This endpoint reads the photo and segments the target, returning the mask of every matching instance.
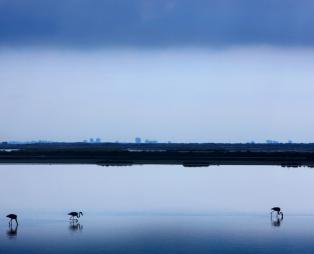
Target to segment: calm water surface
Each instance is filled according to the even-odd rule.
[[[154,166],[120,167],[74,166],[0,165],[0,253],[130,253],[314,253],[314,184],[314,171],[310,169],[287,169],[276,167],[243,167],[237,166],[201,168],[186,168],[174,166]],[[275,205],[279,205],[284,209],[285,215],[283,220],[269,217],[270,208]],[[19,217],[19,226],[10,228],[4,215],[11,212],[17,213]],[[70,223],[66,214],[71,210],[84,212],[78,223]]]

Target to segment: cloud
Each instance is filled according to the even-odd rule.
[[[16,0],[0,0],[0,45],[4,46],[13,45],[46,45],[71,47],[76,46],[134,46],[138,47],[183,46],[221,46],[257,44],[300,46],[312,46],[314,42],[314,17],[312,13],[314,2],[310,0],[206,0],[105,0],[30,0],[26,1]]]

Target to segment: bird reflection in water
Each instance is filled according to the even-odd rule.
[[[82,225],[76,221],[74,220],[75,221],[70,221],[69,228],[70,231],[74,232],[78,232],[83,230],[83,225]]]
[[[280,227],[283,220],[283,218],[279,217],[275,217],[277,218],[271,218],[271,225],[274,227]]]
[[[16,237],[17,235],[18,224],[14,224],[16,225],[14,226],[13,227],[12,224],[9,225],[9,229],[7,231],[7,236],[12,239]]]
[[[283,216],[277,216],[279,215],[273,216],[271,214],[271,225],[274,227],[280,227],[282,223],[283,219]]]

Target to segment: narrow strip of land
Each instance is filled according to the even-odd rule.
[[[2,143],[0,146],[0,164],[95,164],[105,166],[141,165],[146,164],[157,164],[182,165],[188,167],[206,166],[215,165],[277,165],[285,167],[299,167],[301,166],[314,167],[314,144],[177,144],[162,144],[104,143],[97,144],[81,143],[15,144],[10,144]]]

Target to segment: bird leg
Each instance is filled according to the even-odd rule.
[[[273,218],[273,212],[275,211],[271,211],[270,216],[271,214],[271,218]]]

